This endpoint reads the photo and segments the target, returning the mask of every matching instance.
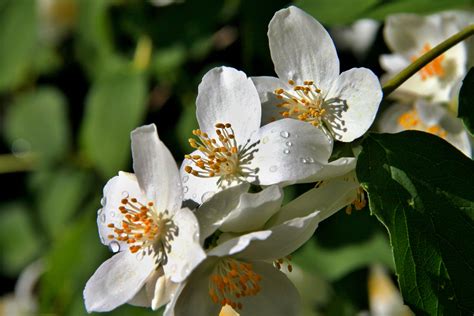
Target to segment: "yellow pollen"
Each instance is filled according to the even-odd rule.
[[[360,185],[357,189],[357,192],[356,199],[350,204],[346,207],[346,214],[351,215],[353,208],[354,208],[357,210],[362,210],[366,205],[365,192]]]
[[[398,124],[406,130],[417,130],[426,132],[440,137],[444,139],[447,136],[447,132],[437,124],[433,125],[428,125],[423,122],[419,116],[417,110],[413,109],[402,114],[398,119]]]
[[[241,310],[243,306],[239,299],[244,297],[256,295],[260,292],[261,289],[260,282],[262,278],[258,273],[254,272],[251,264],[230,258],[226,258],[219,261],[209,279],[209,296],[214,303],[222,306],[229,305],[235,310]]]
[[[273,265],[279,270],[281,270],[285,265],[286,263],[287,271],[291,273],[293,271],[293,267],[291,263],[291,255],[289,255],[287,256],[273,261]]]
[[[443,77],[445,74],[445,69],[444,69],[442,64],[445,58],[445,56],[444,55],[440,55],[421,69],[418,73],[420,74],[421,80],[425,80],[429,78],[434,76]],[[413,62],[414,61],[424,54],[431,50],[431,46],[429,43],[425,43],[419,55],[411,57],[411,61]]]

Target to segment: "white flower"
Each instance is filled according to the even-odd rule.
[[[201,240],[208,247],[207,258],[180,287],[172,302],[168,305],[165,314],[174,312],[174,316],[187,315],[217,315],[222,306],[229,305],[244,315],[297,315],[299,304],[298,294],[293,285],[279,269],[286,265],[291,272],[291,266],[288,256],[308,240],[313,234],[319,222],[351,202],[354,198],[354,182],[340,179],[336,181],[330,180],[323,186],[309,191],[297,199],[281,207],[283,195],[279,186],[271,186],[257,193],[246,193],[249,184],[243,184],[227,189],[216,194],[195,211],[202,229]]]
[[[200,129],[193,132],[195,139],[190,139],[190,145],[197,150],[186,156],[180,171],[183,177],[185,200],[191,200],[200,203],[208,198],[217,191],[243,182],[248,182],[264,185],[313,182],[343,174],[354,168],[355,158],[342,158],[329,163],[328,160],[332,151],[333,144],[322,131],[300,121],[288,119],[276,121],[261,127],[261,106],[257,91],[251,80],[243,73],[232,68],[220,67],[211,70],[203,78],[199,88],[197,100],[197,118]]]
[[[103,208],[99,210],[97,222],[102,243],[109,246],[112,251],[117,253],[101,265],[87,283],[84,292],[85,305],[88,312],[97,311],[108,311],[128,302],[135,305],[148,306],[156,309],[167,302],[179,283],[183,281],[197,264],[203,260],[205,255],[199,243],[198,223],[193,213],[187,209],[181,209],[182,191],[178,169],[170,152],[159,139],[154,124],[135,129],[131,134],[133,165],[136,175],[121,172],[107,183],[104,189]]]
[[[367,52],[374,41],[381,22],[370,19],[360,19],[348,26],[338,26],[331,28],[330,32],[337,48],[351,50],[358,59],[362,59],[366,57]]]
[[[379,130],[383,132],[395,133],[406,130],[418,130],[433,134],[446,140],[467,156],[471,158],[471,147],[468,134],[465,129],[461,121],[439,103],[429,103],[421,99],[416,101],[413,105],[398,103],[394,104],[383,113],[378,124]]]
[[[363,135],[368,129],[374,120],[382,95],[380,84],[373,72],[365,68],[354,68],[339,74],[339,61],[335,47],[329,35],[320,23],[297,7],[291,7],[279,11],[275,14],[269,25],[268,35],[271,55],[278,78],[270,77],[257,77],[253,78],[262,101],[264,122],[287,117],[307,122],[322,129],[336,139],[345,142],[349,142]]]
[[[380,59],[381,66],[387,71],[385,78],[391,78],[419,57],[452,35],[459,31],[458,22],[454,15],[445,15],[439,14],[427,16],[420,16],[413,14],[398,14],[387,17],[384,29],[384,37],[387,44],[394,54],[382,55]],[[398,95],[411,97],[422,96],[437,102],[449,101],[449,95],[454,83],[463,78],[466,72],[466,49],[464,43],[459,43],[432,61],[400,86],[396,91]]]

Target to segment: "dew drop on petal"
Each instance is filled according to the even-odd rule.
[[[114,218],[116,217],[116,212],[112,211],[111,213],[110,211],[110,216]]]
[[[274,165],[270,167],[269,170],[271,172],[276,172],[278,168],[276,165]]]
[[[291,141],[287,141],[286,144],[286,146],[291,147],[293,146],[293,143]]]
[[[100,202],[103,207],[104,205],[105,207],[106,203],[107,200],[105,196],[101,198]]]
[[[300,158],[300,162],[304,164],[307,164],[308,162],[306,158]]]
[[[202,203],[206,202],[209,199],[214,195],[214,192],[213,191],[210,191],[206,192],[202,195],[201,200]]]
[[[308,157],[307,160],[309,163],[314,163],[315,161],[312,157]]]
[[[288,149],[284,149],[283,152],[285,154],[289,154],[290,152],[290,150]]]
[[[269,139],[268,136],[266,136],[262,139],[262,143],[265,144],[267,143]]]
[[[129,195],[128,191],[123,191],[121,194],[122,198],[128,198],[129,196]]]
[[[116,253],[116,252],[120,251],[120,244],[118,242],[114,241],[113,241],[109,244],[109,248],[112,252]]]
[[[284,138],[288,138],[290,135],[290,133],[286,131],[281,131],[280,134],[280,136]]]
[[[186,175],[182,177],[182,182],[185,183],[189,180],[189,176]]]
[[[99,217],[101,222],[104,223],[106,222],[106,217],[105,213],[101,212],[100,216]]]
[[[186,186],[184,186],[183,191],[185,193],[187,193],[189,190],[190,189]]]
[[[193,194],[192,197],[193,199],[197,198],[197,194]]]

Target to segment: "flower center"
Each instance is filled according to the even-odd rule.
[[[411,110],[401,115],[398,119],[398,124],[407,130],[418,130],[426,132],[444,138],[447,136],[447,132],[437,124],[432,125],[428,125],[423,122],[420,118],[416,110]]]
[[[422,81],[434,76],[443,77],[445,74],[445,70],[442,64],[443,60],[444,62],[445,57],[444,55],[440,55],[421,69],[419,72]],[[427,42],[423,47],[418,56],[414,56],[410,58],[412,62],[414,61],[424,54],[431,50],[431,45]]]
[[[184,168],[186,172],[195,176],[205,178],[216,177],[220,177],[219,183],[225,181],[229,183],[235,180],[242,180],[255,170],[245,167],[251,158],[252,153],[238,146],[234,131],[230,123],[218,123],[215,125],[217,138],[212,138],[206,133],[198,129],[193,131],[193,135],[198,138],[189,138],[189,143],[191,147],[200,151],[201,154],[185,155],[186,159],[191,160],[194,166],[188,165]]]
[[[283,117],[297,119],[311,124],[316,127],[319,127],[330,139],[334,138],[339,139],[342,137],[341,132],[346,132],[345,122],[342,118],[343,113],[349,109],[346,101],[336,97],[328,99],[324,98],[320,89],[316,86],[312,80],[307,80],[303,81],[303,85],[296,85],[292,79],[287,82],[292,86],[292,90],[286,90],[282,88],[276,89],[274,93],[278,99],[283,101],[275,106],[284,109],[278,113]]]
[[[260,274],[255,273],[251,264],[233,259],[229,258],[225,258],[219,261],[209,279],[209,295],[213,302],[222,306],[229,305],[235,309],[242,309],[242,303],[238,301],[244,297],[256,295],[260,292],[261,288],[259,284],[262,278]]]
[[[171,252],[171,247],[170,243],[179,233],[178,228],[168,216],[168,212],[157,212],[152,201],[144,205],[135,198],[123,198],[118,210],[124,215],[119,227],[112,223],[106,226],[113,230],[113,234],[108,235],[108,239],[128,243],[130,252],[135,253],[141,250],[150,253],[155,252],[157,264],[166,264],[167,260],[167,252]]]

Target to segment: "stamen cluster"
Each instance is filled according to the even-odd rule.
[[[416,110],[411,110],[401,115],[398,120],[399,125],[408,130],[419,130],[436,135],[442,138],[446,138],[447,132],[443,128],[436,124],[429,126],[422,121],[418,114]]]

